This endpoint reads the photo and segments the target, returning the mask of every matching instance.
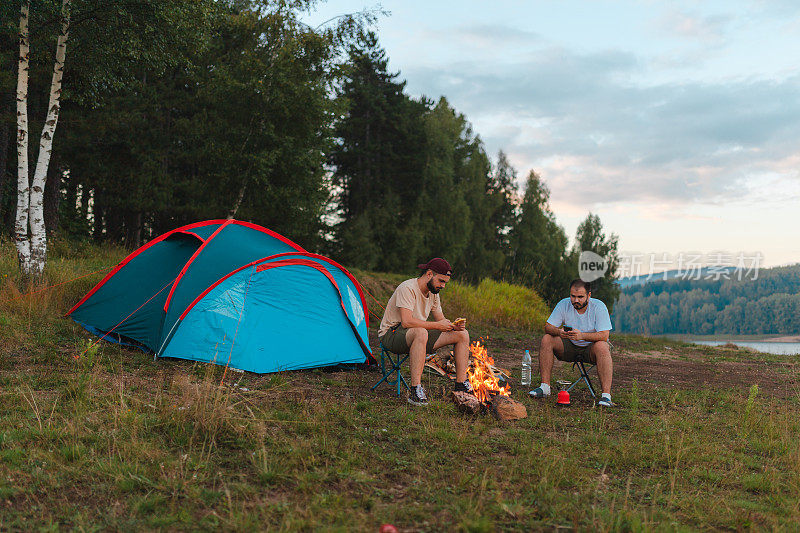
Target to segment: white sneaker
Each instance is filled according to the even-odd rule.
[[[550,395],[550,393],[545,393],[543,389],[541,387],[537,387],[529,392],[530,395],[534,398],[543,398]]]
[[[613,403],[610,398],[602,397],[601,398],[596,404],[600,407],[605,407],[612,408],[617,406]]]

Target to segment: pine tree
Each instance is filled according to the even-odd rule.
[[[611,312],[620,292],[619,286],[616,282],[618,263],[618,237],[614,234],[605,236],[599,216],[590,213],[585,220],[580,223],[577,229],[575,244],[569,258],[569,263],[574,272],[578,272],[578,264],[579,256],[582,251],[591,251],[605,258],[607,267],[604,277],[592,282],[592,297],[602,300]]]
[[[498,154],[498,161],[489,186],[489,193],[496,198],[497,207],[489,221],[495,228],[498,240],[498,245],[508,257],[511,253],[509,239],[509,234],[516,218],[516,199],[518,192],[516,171],[508,160],[507,155],[501,150]]]
[[[112,3],[108,9],[132,10],[123,17],[111,17],[110,28],[99,28],[94,45],[81,50],[91,60],[70,74],[76,91],[63,112],[69,119],[69,135],[65,135],[62,160],[69,171],[70,180],[65,187],[75,202],[92,200],[95,237],[120,241],[130,246],[182,224],[203,219],[233,216],[268,226],[312,250],[320,247],[324,229],[322,215],[328,196],[325,165],[332,138],[333,103],[330,96],[338,49],[359,26],[346,16],[342,27],[312,29],[299,22],[300,6],[251,1],[234,2],[167,0],[133,6]],[[77,47],[86,45],[86,35],[76,32]],[[64,219],[64,223],[80,232],[81,222]],[[86,210],[75,210],[71,216],[86,219]],[[119,20],[132,20],[127,27],[115,27]]]
[[[427,108],[426,103],[414,101],[404,94],[405,82],[397,81],[399,74],[388,73],[388,61],[374,34],[368,33],[358,44],[351,47],[338,97],[346,107],[346,112],[336,126],[337,144],[331,154],[331,162],[335,167],[334,183],[340,189],[339,200],[341,221],[336,230],[339,257],[350,264],[387,271],[405,271],[423,255],[425,229],[419,200],[423,187],[425,161],[423,157],[425,144],[423,116]],[[363,243],[368,240],[374,244],[377,256],[364,254]]]
[[[495,194],[491,163],[480,138],[473,133],[469,124],[465,122],[461,140],[456,150],[455,165],[456,185],[462,193],[469,210],[469,222],[460,230],[468,236],[468,243],[460,257],[455,259],[454,267],[470,281],[477,282],[484,278],[498,276],[504,264],[506,251],[503,246],[505,236],[501,233],[502,229],[491,223],[497,212],[505,207],[504,195]]]
[[[564,229],[558,225],[549,205],[549,190],[538,175],[532,169],[528,176],[520,214],[510,234],[512,254],[508,261],[510,275],[514,281],[531,287],[552,306],[565,295],[571,278],[566,259],[567,239]]]
[[[424,227],[429,230],[425,232],[424,247],[427,256],[447,257],[454,264],[461,263],[461,258],[470,244],[469,239],[472,225],[475,221],[470,218],[470,209],[465,198],[465,190],[461,187],[462,176],[457,175],[457,161],[460,156],[459,147],[467,141],[464,137],[467,124],[463,116],[458,114],[449,105],[443,96],[437,104],[424,118],[424,128],[426,141],[424,166],[422,175],[423,183],[420,192],[419,209]]]

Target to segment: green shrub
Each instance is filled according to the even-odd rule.
[[[541,329],[550,312],[542,298],[531,289],[521,286],[484,278],[477,286],[455,282],[448,283],[442,298],[445,314],[452,319],[461,316],[466,317],[471,324],[487,327],[502,327],[518,329]]]

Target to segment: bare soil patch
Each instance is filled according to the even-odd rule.
[[[764,359],[763,355],[746,349],[720,349],[719,353],[734,356],[737,361],[720,361],[709,358],[708,354],[696,350],[666,347],[656,350],[636,351],[618,347],[613,350],[614,368],[614,388],[629,387],[635,378],[640,385],[665,385],[677,387],[743,388],[745,392],[754,384],[758,384],[761,394],[778,398],[788,398],[800,395],[800,362],[774,362]],[[497,365],[514,371],[520,368],[522,355],[525,349],[530,349],[534,368],[534,380],[537,373],[539,339],[525,341],[499,336],[487,340],[486,344],[490,354],[494,357]],[[568,363],[557,363],[556,374],[573,374],[577,378],[577,371],[571,373]]]

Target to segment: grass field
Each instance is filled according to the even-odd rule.
[[[375,531],[385,522],[407,531],[476,531],[577,529],[589,531],[800,530],[800,395],[796,358],[687,345],[677,341],[615,335],[615,400],[621,407],[610,412],[594,408],[585,390],[574,395],[572,408],[559,409],[552,400],[536,403],[519,388],[512,395],[527,406],[529,417],[516,423],[459,415],[445,397],[450,384],[430,375],[424,380],[434,400],[428,409],[412,408],[386,387],[369,391],[379,376],[374,370],[292,372],[260,376],[185,361],[153,360],[150,354],[99,343],[60,315],[103,274],[99,273],[28,296],[19,292],[11,246],[0,242],[0,264],[4,277],[0,298],[0,530],[302,530]],[[521,351],[535,348],[542,310],[522,299],[511,306],[536,310],[507,320],[496,307],[491,286],[483,293],[454,285],[442,292],[473,322],[492,353],[518,376]],[[78,251],[55,247],[47,282],[55,285],[114,264],[125,252],[87,247]],[[374,293],[387,290],[404,277],[356,273]],[[570,377],[569,367],[559,367],[556,377]],[[503,288],[524,299],[523,289]]]

